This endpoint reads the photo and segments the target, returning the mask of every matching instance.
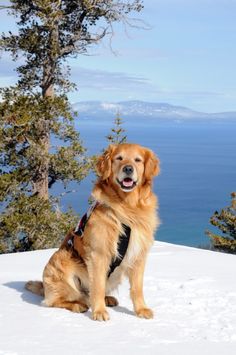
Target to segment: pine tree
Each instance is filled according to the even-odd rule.
[[[122,21],[127,23],[127,15],[133,11],[140,11],[142,7],[142,0],[125,1],[111,0],[9,0],[9,6],[0,6],[0,9],[8,9],[9,15],[15,16],[18,29],[16,35],[11,32],[1,34],[0,40],[0,50],[9,53],[16,62],[19,56],[25,60],[17,69],[19,79],[15,86],[0,89],[0,200],[2,204],[2,212],[0,218],[0,252],[8,252],[22,250],[29,250],[56,246],[70,226],[74,225],[75,217],[72,212],[62,213],[59,206],[59,200],[49,193],[49,189],[57,182],[61,182],[65,185],[72,180],[79,182],[84,178],[90,169],[91,161],[85,157],[84,150],[78,134],[74,128],[74,116],[66,94],[75,87],[69,80],[70,69],[66,64],[66,59],[71,56],[75,57],[79,54],[85,54],[93,44],[99,43],[103,37],[112,33],[112,23]]]
[[[218,228],[224,235],[219,235],[207,230],[206,233],[210,238],[213,245],[216,250],[222,251],[230,253],[236,254],[236,192],[231,193],[232,200],[231,205],[224,208],[220,211],[220,214],[217,210],[210,219],[210,223],[214,226]]]
[[[114,121],[114,126],[111,130],[111,133],[105,137],[107,138],[107,139],[110,144],[121,144],[126,142],[127,141],[127,137],[128,136],[124,135],[125,130],[122,126],[123,122],[119,112],[118,111]]]

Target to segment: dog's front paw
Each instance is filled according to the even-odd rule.
[[[106,310],[106,309],[102,310],[97,310],[93,311],[92,315],[92,319],[95,320],[101,321],[105,321],[109,320],[110,316],[109,318],[109,314]]]
[[[136,310],[136,315],[141,318],[143,318],[150,319],[154,317],[153,311],[151,309],[144,307],[146,308],[142,308],[138,310]]]

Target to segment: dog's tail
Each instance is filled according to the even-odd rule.
[[[44,291],[43,282],[39,281],[29,281],[25,284],[25,288],[35,294],[42,296],[44,296]]]

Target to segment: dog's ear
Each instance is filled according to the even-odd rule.
[[[151,181],[153,177],[158,175],[160,172],[160,162],[156,155],[155,156],[154,152],[148,149],[145,149],[145,166],[144,173],[145,181]]]
[[[105,151],[98,159],[96,166],[96,170],[98,174],[99,177],[103,180],[104,180],[108,179],[111,173],[112,155],[116,147],[115,145],[110,145]]]

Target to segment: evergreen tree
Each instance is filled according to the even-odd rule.
[[[226,207],[219,212],[217,210],[210,219],[211,224],[219,229],[223,234],[223,235],[216,234],[208,230],[207,229],[206,233],[210,238],[213,245],[215,249],[226,252],[236,254],[236,192],[231,193],[232,200],[231,205]]]
[[[18,29],[16,35],[11,32],[1,34],[0,40],[0,50],[11,54],[12,58],[16,61],[20,55],[25,61],[17,69],[19,79],[15,86],[1,89],[0,114],[0,199],[2,203],[0,221],[0,252],[8,252],[20,250],[28,250],[56,246],[66,232],[75,222],[75,217],[70,211],[64,214],[60,211],[58,199],[49,194],[49,189],[57,182],[67,183],[73,180],[80,182],[87,174],[91,164],[90,160],[85,157],[83,147],[73,124],[74,116],[68,101],[67,94],[74,86],[69,79],[70,68],[65,66],[65,62],[68,57],[86,53],[91,45],[99,43],[102,38],[112,33],[112,23],[120,21],[126,22],[128,14],[133,11],[140,11],[142,7],[142,0],[125,1],[115,0],[9,0],[9,6],[0,6],[0,9],[7,9],[9,14],[15,16]]]
[[[111,130],[111,133],[105,137],[107,138],[107,139],[110,144],[121,144],[126,142],[127,140],[127,136],[125,135],[124,134],[125,131],[122,126],[123,122],[119,112],[118,111],[114,121],[114,126]]]

